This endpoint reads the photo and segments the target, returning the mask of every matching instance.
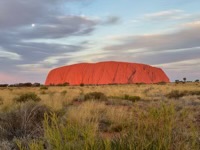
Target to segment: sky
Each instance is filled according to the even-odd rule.
[[[200,12],[199,8],[200,4],[200,0],[150,0],[152,1],[142,0],[138,1],[134,0],[56,0],[0,0],[0,84],[26,82],[37,82],[44,83],[48,72],[52,69],[61,66],[85,62],[115,61],[132,62],[146,64],[162,68],[173,82],[176,79],[182,80],[185,76],[188,80],[193,80],[200,79]]]

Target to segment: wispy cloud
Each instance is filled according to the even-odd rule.
[[[200,16],[199,12],[198,14],[188,13],[183,10],[175,9],[171,9],[173,10],[166,10],[152,13],[148,13],[141,16],[136,19],[135,19],[131,21],[135,23],[144,22],[161,22],[161,24],[164,20],[164,22],[175,21],[191,21],[198,20]]]
[[[189,70],[195,73],[198,65],[199,67],[200,47],[200,25],[199,21],[193,22],[188,23],[176,28],[176,31],[168,33],[136,35],[132,35],[119,37],[115,38],[117,44],[108,45],[104,49],[105,54],[109,57],[106,59],[112,59],[114,58],[118,60],[125,60],[130,61],[141,62],[157,66],[161,66],[168,71],[175,71],[177,72],[184,69]],[[183,65],[188,66],[187,69]],[[173,75],[171,75],[171,76],[173,80]],[[121,57],[114,57],[119,56]]]
[[[21,60],[21,56],[20,55],[16,53],[10,52],[3,50],[0,48],[0,58],[4,58],[12,60]]]
[[[182,10],[166,10],[168,11],[163,11],[154,13],[146,14],[143,16],[143,19],[148,20],[158,21],[165,20],[171,20],[182,19],[187,17],[190,16],[190,15],[186,13]]]
[[[118,42],[122,44],[113,45],[105,47],[105,50],[123,51],[125,50],[145,48],[146,49],[155,51],[172,50],[186,48],[196,47],[200,47],[200,42],[199,44],[200,39],[200,35],[199,37],[200,31],[200,24],[195,24],[195,22],[193,26],[186,26],[181,29],[182,30],[178,29],[176,32],[161,34],[147,34],[135,36],[136,35],[131,36],[131,35],[126,37],[118,38]]]

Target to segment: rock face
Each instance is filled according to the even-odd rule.
[[[148,83],[169,82],[169,79],[162,69],[143,64],[132,63],[120,62],[116,62],[110,61],[110,62],[88,63],[83,63],[66,66],[54,69],[51,71],[49,73],[46,80],[45,85],[47,85],[54,84],[52,85],[62,84],[67,82],[71,85],[80,85],[81,83],[86,84],[122,84],[143,83]]]

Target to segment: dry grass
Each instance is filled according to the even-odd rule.
[[[17,104],[12,100],[14,99],[22,94],[33,92],[37,94],[42,100],[36,104],[48,106],[53,111],[52,115],[48,116],[44,119],[44,127],[43,125],[44,136],[37,139],[30,139],[24,144],[22,139],[12,139],[12,142],[16,143],[20,149],[43,149],[44,146],[50,149],[79,149],[80,147],[83,149],[167,149],[200,149],[200,92],[193,92],[196,91],[200,91],[200,83],[175,84],[171,83],[170,84],[162,85],[153,84],[149,85],[114,85],[92,86],[81,86],[51,87],[47,89],[42,89],[38,87],[22,88],[0,88],[0,95],[1,99],[0,110],[0,120],[1,118],[1,113],[6,113],[22,104]],[[105,94],[108,98],[108,100],[73,101],[75,98],[81,95],[85,95],[92,92],[100,92]],[[168,97],[169,93],[174,90],[176,90],[180,92],[189,91],[181,97],[177,99]],[[124,99],[125,95],[134,96],[138,96],[142,99],[138,101],[131,101],[127,99]],[[0,147],[5,146],[14,145],[9,141],[0,141]]]
[[[4,105],[12,105],[13,101],[12,101],[14,97],[23,93],[32,92],[33,92],[40,96],[43,101],[41,102],[43,103],[55,108],[55,109],[59,109],[62,107],[62,103],[66,101],[72,101],[74,97],[75,97],[81,93],[97,92],[101,92],[108,96],[119,96],[117,97],[123,96],[126,94],[132,96],[139,96],[145,100],[149,100],[161,98],[165,96],[168,93],[173,90],[186,91],[184,90],[191,91],[196,91],[200,90],[200,84],[196,83],[189,83],[185,84],[173,84],[159,85],[155,84],[149,85],[142,84],[142,85],[114,85],[92,86],[86,86],[82,87],[78,86],[54,87],[50,87],[46,90],[42,90],[42,89],[36,87],[18,88],[0,88],[0,95],[4,100]],[[63,91],[67,91],[67,92],[63,97],[62,93]],[[51,101],[54,100],[54,102]]]

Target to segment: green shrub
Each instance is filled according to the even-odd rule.
[[[40,89],[43,90],[48,90],[48,87],[46,86],[41,86]]]
[[[183,91],[173,90],[165,96],[169,97],[167,98],[173,98],[178,99],[184,96],[191,95],[200,95],[200,91]]]
[[[108,99],[106,95],[104,93],[100,92],[92,92],[85,94],[84,99],[85,100],[94,100],[107,101]]]
[[[96,135],[95,128],[89,124],[91,123],[89,121],[87,125],[82,126],[79,124],[68,121],[67,123],[61,123],[59,119],[56,114],[47,115],[49,114],[45,115],[44,126],[44,138],[47,143],[46,142],[47,149],[65,150],[66,149],[98,149],[97,147],[95,148],[94,141],[95,143]],[[42,145],[41,141],[40,143],[36,143],[33,145]],[[44,146],[44,141],[43,144]]]
[[[79,102],[83,101],[92,100],[107,101],[108,100],[107,96],[103,93],[99,92],[92,92],[85,94],[81,92],[79,96],[76,97],[72,100],[76,101],[80,101]]]
[[[125,94],[124,97],[124,99],[129,100],[133,102],[135,102],[140,100],[142,99],[138,96],[132,96]]]
[[[14,98],[13,100],[16,102],[22,102],[33,101],[37,102],[41,100],[40,96],[39,98],[35,93],[29,92],[31,93],[26,93],[22,94],[19,96]]]
[[[120,100],[121,102],[120,101],[121,104],[130,105],[131,105],[133,101],[134,102],[141,100],[141,97],[137,96],[131,96],[127,94],[123,95],[125,96],[109,96],[110,99],[114,99],[116,104],[116,100]],[[131,104],[130,102],[131,101]]]
[[[186,96],[184,95],[188,92],[184,91],[186,92],[181,92],[177,90],[173,90],[165,96],[169,97],[167,98],[173,98],[178,99],[184,96]]]

